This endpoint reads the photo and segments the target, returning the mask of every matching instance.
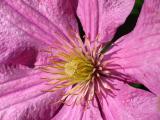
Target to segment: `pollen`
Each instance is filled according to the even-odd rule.
[[[65,73],[71,80],[79,82],[84,81],[90,80],[94,71],[92,70],[94,70],[94,66],[92,64],[90,60],[77,57],[74,58],[70,61],[66,63],[64,69],[65,67]]]

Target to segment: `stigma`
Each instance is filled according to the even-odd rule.
[[[87,81],[91,79],[94,72],[94,67],[90,59],[89,61],[87,58],[75,57],[70,60],[72,61],[68,61],[65,65],[64,67],[65,73],[72,81],[79,81],[77,82]]]

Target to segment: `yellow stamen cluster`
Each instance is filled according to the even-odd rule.
[[[51,50],[48,51],[51,55],[50,59],[49,59],[51,64],[42,68],[42,70],[46,72],[51,74],[53,76],[50,78],[43,78],[49,80],[49,84],[54,85],[54,88],[46,91],[50,92],[54,92],[60,89],[68,88],[67,89],[65,93],[59,102],[63,102],[64,100],[67,104],[70,99],[74,103],[80,103],[84,101],[88,104],[94,97],[96,86],[95,88],[96,84],[98,89],[100,85],[99,86],[96,82],[97,77],[99,80],[99,70],[103,71],[102,70],[99,63],[102,59],[101,50],[101,46],[99,46],[98,41],[95,42],[91,48],[91,44],[90,41],[87,37],[84,44],[79,37],[76,41],[72,40],[72,38],[70,42],[64,41],[62,38],[62,41],[57,41],[57,46],[54,45],[57,51],[56,51],[53,56]],[[61,42],[63,43],[58,43]]]
[[[90,57],[85,54],[83,54],[80,50],[76,49],[75,49],[68,53],[60,52],[54,56],[51,57],[50,62],[54,64],[52,64],[48,66],[42,67],[42,70],[45,72],[50,73],[52,74],[54,78],[43,78],[52,81],[48,83],[50,83],[56,85],[53,90],[46,90],[52,92],[57,91],[57,90],[62,88],[66,88],[73,85],[77,84],[79,85],[75,88],[80,87],[79,84],[83,84],[84,87],[86,83],[90,82],[90,81],[94,75],[95,69],[93,63],[93,62]],[[54,60],[54,58],[61,58],[61,60],[59,61]],[[71,94],[76,91],[73,91],[72,90],[67,93]]]
[[[92,76],[94,67],[93,66],[91,63],[92,62],[87,59],[84,59],[77,57],[73,58],[72,60],[65,64],[65,72],[68,77],[73,81],[76,82],[80,82],[90,80]]]

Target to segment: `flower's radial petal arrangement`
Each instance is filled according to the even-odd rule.
[[[77,120],[160,120],[160,86],[158,85],[160,82],[160,58],[158,57],[160,54],[160,1],[156,0],[144,1],[141,13],[136,26],[132,32],[127,35],[122,37],[114,43],[112,43],[109,49],[105,53],[103,52],[104,44],[112,39],[118,27],[125,22],[134,5],[135,0],[45,0],[0,0],[0,64],[0,120]],[[76,17],[80,18],[85,35],[82,39],[79,35]],[[150,90],[148,91],[131,87],[133,83],[143,84]]]

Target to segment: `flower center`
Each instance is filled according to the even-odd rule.
[[[73,58],[71,61],[70,61],[66,63],[64,69],[65,67],[65,74],[72,80],[76,82],[80,82],[90,80],[92,76],[94,70],[94,66],[92,64],[90,60],[78,57]]]
[[[57,46],[54,46],[56,50],[56,52],[52,53],[52,49],[48,51],[51,55],[49,58],[50,64],[46,66],[42,67],[42,70],[46,72],[51,74],[52,76],[48,78],[43,78],[46,79],[50,84],[54,85],[54,88],[50,90],[46,90],[49,92],[54,92],[63,88],[64,90],[64,87],[66,91],[63,96],[58,102],[72,103],[76,103],[85,104],[86,107],[95,97],[95,95],[101,97],[108,95],[113,96],[114,96],[112,90],[116,89],[112,83],[112,79],[118,79],[122,81],[122,80],[126,79],[124,75],[120,74],[116,71],[115,72],[116,67],[120,68],[114,64],[112,64],[112,61],[108,61],[101,52],[102,50],[102,45],[98,43],[98,40],[92,43],[91,42],[88,38],[86,38],[84,44],[79,37],[78,39],[77,37],[77,41],[64,41],[64,39],[62,43],[57,42]]]

